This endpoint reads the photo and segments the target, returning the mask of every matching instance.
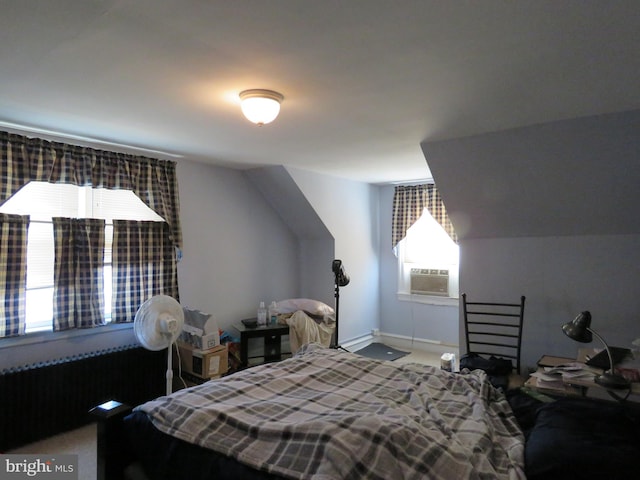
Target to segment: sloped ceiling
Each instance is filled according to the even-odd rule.
[[[459,238],[473,238],[621,234],[640,234],[640,110],[561,121],[441,142],[423,142],[422,147]]]
[[[273,166],[245,170],[245,175],[252,181],[254,186],[260,191],[265,199],[273,208],[297,238],[333,238],[313,207],[298,187],[284,167]]]
[[[284,165],[372,183],[421,179],[431,176],[420,147],[422,141],[438,141],[565,119],[640,108],[640,3],[636,0],[596,1],[329,0],[315,1],[291,0],[17,0],[3,2],[0,18],[0,128],[22,131],[26,128],[44,138],[70,138],[75,142],[113,149],[145,148],[144,155],[174,158],[183,157],[235,168]],[[272,124],[259,128],[241,118],[237,93],[248,88],[271,88],[285,94],[281,116]]]

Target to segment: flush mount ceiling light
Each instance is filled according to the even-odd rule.
[[[241,108],[243,113],[248,120],[260,126],[270,123],[278,116],[280,109],[280,104],[284,98],[282,94],[274,91],[262,89],[243,90],[239,95],[241,102]]]

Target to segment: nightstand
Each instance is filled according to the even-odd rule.
[[[240,332],[240,338],[241,342],[240,349],[240,360],[243,368],[250,366],[249,362],[253,359],[262,359],[253,364],[274,362],[282,360],[283,356],[292,354],[289,350],[283,351],[282,347],[283,337],[289,336],[289,326],[281,324],[258,326],[252,328],[246,326],[242,323],[238,323],[233,326]],[[253,338],[262,338],[262,355],[258,355],[249,357],[249,340]]]

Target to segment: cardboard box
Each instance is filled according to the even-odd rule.
[[[180,341],[192,345],[195,350],[199,350],[204,351],[220,346],[220,337],[219,332],[214,333],[210,334],[196,335],[187,333],[183,331],[180,337]]]
[[[178,346],[181,367],[184,372],[205,379],[215,378],[226,374],[228,369],[228,351],[226,345],[221,345],[209,350],[204,351],[193,349],[191,346],[179,343]]]
[[[180,335],[179,339],[182,343],[191,345],[196,350],[208,350],[220,345],[220,338],[218,326],[216,321],[210,314],[184,307],[183,309],[184,315],[184,322],[183,329]]]

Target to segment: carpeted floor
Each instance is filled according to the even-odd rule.
[[[410,354],[410,352],[406,351],[402,351],[381,343],[376,342],[369,345],[360,350],[356,351],[357,354],[371,358],[381,360],[396,360]]]
[[[46,439],[6,452],[12,454],[71,454],[78,455],[78,480],[95,480],[97,472],[97,428],[96,424],[89,424],[87,426]]]

